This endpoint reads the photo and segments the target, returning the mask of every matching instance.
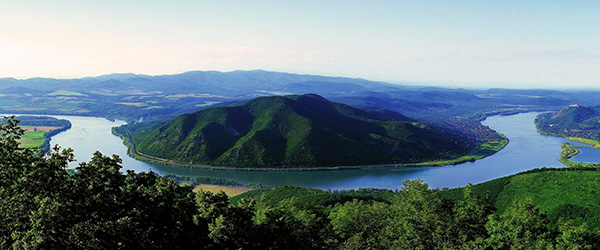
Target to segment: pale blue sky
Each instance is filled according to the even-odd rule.
[[[0,13],[0,77],[48,77],[67,78],[126,72],[155,75],[178,73],[191,70],[217,70],[222,71],[259,69],[299,73],[354,77],[393,82],[425,82],[443,86],[536,88],[600,87],[600,1],[347,1],[75,1],[1,1]]]

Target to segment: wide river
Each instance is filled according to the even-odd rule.
[[[327,189],[352,189],[364,187],[371,187],[393,189],[399,189],[403,180],[420,178],[433,187],[455,187],[464,186],[470,183],[474,184],[524,171],[530,169],[544,167],[564,167],[558,160],[561,150],[560,144],[568,140],[558,137],[545,136],[538,134],[533,122],[538,113],[525,113],[509,116],[492,116],[481,122],[509,138],[510,142],[504,149],[493,155],[478,161],[465,163],[453,166],[437,167],[426,167],[359,169],[327,171],[300,171],[296,172],[276,171],[246,171],[212,170],[151,164],[136,160],[127,155],[127,149],[120,138],[111,134],[111,127],[123,125],[124,121],[116,121],[112,122],[102,118],[70,116],[53,116],[58,118],[71,120],[72,125],[71,129],[52,137],[51,145],[58,144],[64,147],[72,147],[78,161],[88,161],[96,150],[108,155],[116,154],[122,157],[124,169],[132,169],[136,171],[147,171],[151,170],[160,174],[166,173],[190,176],[208,176],[221,177],[237,181],[241,183],[261,183],[267,185],[289,185]]]

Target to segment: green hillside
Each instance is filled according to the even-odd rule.
[[[474,185],[475,191],[480,195],[484,196],[489,192],[491,201],[498,210],[498,214],[504,212],[514,199],[523,200],[530,197],[534,205],[540,206],[540,211],[546,213],[551,223],[555,225],[561,219],[572,219],[579,223],[585,222],[592,228],[600,229],[600,205],[598,201],[600,197],[600,169],[592,168],[578,169],[571,168],[567,169],[538,169]],[[441,192],[445,197],[460,201],[463,197],[463,189],[459,188]]]
[[[572,220],[577,224],[585,223],[592,228],[600,230],[600,206],[597,202],[600,198],[600,169],[592,168],[579,169],[573,168],[564,169],[536,169],[510,176],[504,177],[473,185],[475,193],[482,197],[488,196],[493,206],[497,209],[495,214],[503,214],[512,203],[516,200],[524,201],[530,198],[534,205],[538,206],[542,213],[546,213],[551,226],[557,226],[560,220]],[[307,188],[293,187],[288,186],[269,189],[260,189],[248,192],[232,198],[231,201],[235,203],[239,202],[243,199],[253,199],[272,204],[276,204],[293,199],[297,205],[307,208],[326,207],[356,199],[370,202],[375,201],[387,203],[392,203],[397,193],[391,190],[379,189],[339,190],[331,192]],[[441,191],[442,196],[456,202],[463,200],[463,187]]]
[[[536,125],[541,132],[552,135],[575,137],[580,137],[597,140],[600,139],[600,106],[586,107],[575,104],[566,107],[556,113],[548,113],[540,115],[536,120]]]
[[[235,167],[286,167],[329,166],[384,164],[402,164],[456,158],[463,155],[473,147],[466,139],[454,133],[424,125],[395,112],[387,111],[365,111],[342,104],[331,102],[317,95],[295,95],[256,98],[238,106],[208,108],[195,113],[182,115],[164,124],[131,126],[127,129],[138,153],[153,157],[188,163]]]
[[[373,201],[390,203],[396,193],[392,190],[372,188],[361,188],[357,190],[343,190],[327,191],[316,189],[291,186],[278,187],[263,189],[257,189],[241,194],[230,199],[234,203],[238,203],[245,199],[250,199],[259,200],[263,203],[271,205],[275,205],[287,201],[293,201],[298,206],[305,209],[320,209],[340,203],[344,203],[354,200],[359,200],[369,202]]]

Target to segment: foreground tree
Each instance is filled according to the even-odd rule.
[[[491,216],[486,226],[488,232],[490,236],[488,240],[489,247],[493,249],[545,249],[551,247],[551,233],[548,227],[548,221],[545,215],[540,212],[538,207],[534,206],[531,199],[520,200],[516,198],[512,203],[500,216],[495,215]]]
[[[285,200],[274,206],[270,205],[263,201],[258,200],[255,208],[255,212],[253,220],[257,228],[259,243],[261,249],[320,249],[325,248],[325,241],[329,235],[324,231],[328,223],[322,213],[300,208],[297,203],[293,198],[289,200]]]
[[[68,178],[66,170],[67,163],[73,159],[72,150],[61,150],[57,147],[45,158],[41,150],[35,150],[19,147],[19,141],[25,130],[18,127],[18,122],[12,117],[0,124],[0,248],[4,249],[11,248],[36,248],[43,243],[45,239],[54,237],[58,232],[34,230],[43,228],[44,219],[41,215],[58,209],[60,200]]]
[[[393,226],[387,228],[387,233],[389,238],[393,239],[391,243],[395,248],[404,249],[441,249],[445,246],[452,246],[454,241],[451,228],[452,228],[452,202],[442,197],[439,192],[429,189],[428,185],[419,180],[411,181],[407,180],[403,183],[404,187],[400,191],[396,198],[392,203],[392,207],[394,214],[394,222]]]
[[[390,211],[390,206],[384,203],[376,202],[369,204],[363,201],[353,200],[353,201],[344,203],[334,207],[329,216],[331,227],[335,235],[335,245],[343,249],[384,249],[390,246],[390,240],[380,233],[389,225],[393,223],[392,213]]]
[[[458,201],[453,208],[454,216],[454,223],[453,230],[455,233],[456,244],[465,249],[473,249],[483,245],[483,241],[488,237],[488,234],[485,226],[490,215],[496,210],[491,203],[489,197],[482,198],[476,194],[473,185],[469,184],[463,190],[463,200]]]
[[[14,118],[10,118],[0,126],[0,249],[145,249],[150,248],[175,249],[197,247],[206,245],[202,237],[197,237],[207,224],[195,223],[193,219],[196,212],[193,193],[190,188],[177,185],[173,180],[163,178],[153,173],[121,173],[121,159],[117,156],[108,157],[96,152],[90,162],[81,164],[73,170],[67,169],[68,162],[73,160],[72,150],[62,150],[56,146],[47,156],[38,150],[20,148],[18,143],[23,133]]]

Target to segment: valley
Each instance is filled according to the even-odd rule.
[[[29,148],[15,148],[11,140],[0,140],[7,145],[0,154],[8,162],[35,162],[22,167],[4,164],[3,173],[19,195],[7,197],[9,215],[29,220],[38,216],[62,221],[57,229],[70,228],[66,235],[87,233],[93,227],[80,225],[93,221],[104,232],[114,224],[137,234],[123,238],[124,232],[110,237],[135,245],[148,238],[135,229],[155,227],[159,239],[165,239],[163,232],[196,233],[161,248],[183,245],[199,239],[196,235],[218,235],[220,222],[225,219],[232,227],[225,236],[230,240],[207,240],[216,249],[230,245],[240,247],[247,243],[231,243],[240,240],[264,246],[277,243],[246,238],[247,232],[260,232],[262,239],[283,238],[300,247],[299,241],[289,238],[296,234],[311,240],[311,247],[335,248],[352,246],[413,248],[410,238],[423,237],[418,243],[429,248],[491,246],[502,244],[557,247],[579,245],[599,247],[596,187],[598,158],[590,145],[596,143],[596,110],[572,102],[596,105],[597,92],[492,89],[484,90],[425,88],[393,85],[357,79],[321,77],[259,71],[241,72],[194,72],[171,76],[112,75],[98,86],[93,84],[98,78],[63,80],[35,79],[16,81],[18,85],[28,85],[33,88],[10,88],[0,95],[0,107],[3,112],[47,115],[70,122],[59,129],[45,132],[43,149],[55,144],[70,149],[37,154]],[[464,231],[440,230],[407,234],[403,232],[421,224],[458,228]],[[180,226],[145,226],[131,220],[162,224],[165,218]],[[520,230],[534,232],[535,238],[505,237]],[[385,231],[357,228],[349,222],[355,219]],[[42,131],[29,131],[21,142],[31,143]],[[72,216],[83,209],[102,216],[90,220],[88,215]],[[430,241],[430,237],[449,237],[456,240],[445,242]],[[199,92],[198,87],[207,82],[219,82]],[[38,200],[39,190],[49,190],[45,200]],[[71,244],[70,238],[60,238],[55,244]],[[6,232],[23,229],[8,226],[0,228]],[[428,214],[415,220],[411,216],[422,212]],[[30,223],[17,223],[18,227],[30,228]],[[54,222],[41,222],[46,227],[54,227]],[[250,89],[242,86],[249,81],[254,83]],[[18,134],[10,132],[2,136],[9,138]],[[112,90],[94,88],[113,85]],[[381,238],[387,243],[372,243]],[[45,230],[31,229],[44,235]],[[31,204],[25,208],[15,204]]]
[[[228,220],[232,227],[228,234],[235,234],[234,239],[245,239],[241,232],[259,232],[265,239],[282,232],[281,225],[285,226],[285,236],[310,234],[311,247],[326,243],[328,248],[359,244],[380,248],[391,245],[409,248],[418,245],[439,248],[451,245],[469,247],[473,244],[495,245],[510,242],[503,238],[506,232],[535,232],[535,240],[519,238],[519,245],[527,246],[544,244],[550,247],[596,244],[598,224],[595,188],[598,177],[595,168],[544,168],[563,166],[558,160],[563,144],[569,141],[565,138],[538,134],[534,121],[541,113],[532,113],[487,116],[479,125],[481,134],[500,135],[498,139],[482,144],[484,150],[494,150],[494,155],[452,166],[401,167],[395,164],[339,170],[291,171],[243,171],[221,170],[142,162],[126,155],[128,150],[121,137],[113,136],[113,128],[124,125],[125,121],[86,116],[55,116],[70,121],[71,129],[51,137],[51,143],[74,148],[78,161],[68,163],[76,171],[66,172],[69,151],[53,152],[46,161],[24,151],[24,158],[56,164],[58,170],[40,168],[43,174],[57,177],[39,179],[45,181],[68,179],[64,184],[50,186],[38,181],[20,187],[38,189],[35,185],[60,190],[60,199],[66,200],[59,210],[48,210],[53,219],[66,221],[61,224],[71,228],[69,235],[79,234],[79,221],[91,221],[85,216],[64,216],[62,211],[87,211],[104,214],[99,220],[120,222],[119,211],[131,211],[129,217],[153,222],[169,213],[185,221],[194,221],[183,228],[169,226],[161,227],[160,231],[180,230],[187,233],[205,230],[193,223],[205,221],[211,233],[217,232],[214,226],[221,220]],[[476,227],[478,233],[469,234],[450,230],[422,231],[416,234],[405,234],[403,230],[421,226],[432,224],[469,230]],[[420,128],[430,127],[393,113],[383,112],[401,122]],[[371,115],[369,119],[380,119],[380,111],[357,111],[347,106],[337,106],[348,113],[363,112]],[[385,230],[358,229],[350,222],[356,219],[362,224]],[[431,237],[449,237],[457,240],[443,243],[427,240]],[[182,236],[182,240],[166,245],[187,244],[196,237]],[[270,245],[272,240],[258,242],[253,236],[247,241],[253,244]],[[158,121],[153,125],[135,124],[142,127],[169,128]],[[330,234],[311,234],[313,230],[321,232],[330,227],[336,229]],[[426,236],[416,243],[396,237],[412,238]],[[415,211],[427,213],[425,217],[413,219]],[[57,244],[70,244],[69,238],[62,237]],[[114,196],[106,201],[100,199],[109,192]],[[139,228],[139,224],[125,223],[128,227]],[[386,240],[380,244],[373,243],[374,238]],[[524,227],[513,228],[502,223],[508,223]],[[231,123],[232,131],[242,132]],[[19,198],[20,203],[35,199]],[[262,229],[277,225],[277,230]],[[454,235],[468,235],[472,238],[461,238]],[[214,241],[218,249],[224,243]],[[593,142],[589,140],[576,139],[581,142]]]
[[[404,179],[422,179],[433,187],[458,187],[473,183],[478,183],[535,168],[564,166],[558,161],[561,151],[561,143],[568,141],[564,138],[539,135],[533,122],[538,113],[525,113],[516,115],[487,117],[483,124],[505,135],[510,141],[506,147],[493,155],[477,161],[442,167],[396,167],[389,165],[374,167],[359,167],[342,170],[284,171],[236,171],[189,167],[159,163],[151,163],[137,160],[129,155],[122,139],[111,134],[111,128],[126,124],[122,121],[109,121],[103,118],[98,118],[75,116],[56,116],[62,119],[69,119],[73,125],[71,129],[53,137],[51,143],[73,148],[78,161],[70,164],[74,168],[78,162],[88,161],[93,153],[98,150],[107,155],[116,154],[122,156],[124,168],[138,172],[151,170],[162,175],[169,174],[181,176],[207,176],[223,178],[243,184],[261,184],[271,186],[289,185],[325,189],[353,189],[367,187],[384,188],[393,190],[400,187]]]
[[[3,1],[0,14],[0,249],[106,249],[231,250],[235,249],[296,250],[384,250],[513,250],[517,249],[600,250],[600,24],[600,1],[99,1],[44,1]]]
[[[369,216],[375,213],[386,214],[390,206],[403,213],[417,204],[418,200],[397,204],[410,191],[428,200],[436,210],[418,207],[439,223],[481,228],[503,221],[518,219],[517,225],[535,225],[542,233],[534,240],[526,240],[521,244],[573,245],[573,232],[592,236],[599,224],[596,212],[594,184],[599,159],[585,150],[594,142],[594,113],[573,102],[596,105],[596,92],[491,89],[485,90],[426,88],[393,85],[357,79],[311,76],[259,71],[239,72],[194,72],[170,76],[111,75],[94,78],[65,80],[33,79],[16,81],[17,85],[27,85],[32,88],[11,87],[0,95],[0,109],[8,113],[32,113],[69,121],[68,130],[52,135],[46,144],[72,148],[75,159],[69,158],[70,151],[50,151],[48,157],[61,169],[47,174],[62,176],[41,181],[73,179],[78,181],[46,186],[61,189],[71,184],[83,192],[96,192],[97,196],[85,196],[98,204],[85,209],[105,214],[100,220],[111,219],[111,211],[124,211],[131,207],[120,204],[118,199],[140,201],[131,216],[141,216],[136,211],[147,210],[144,216],[152,214],[158,207],[176,216],[182,216],[193,207],[197,208],[196,221],[208,211],[227,214],[244,211],[244,217],[235,217],[237,221],[251,227],[273,226],[277,222],[260,221],[275,213],[287,218],[286,227],[299,228],[295,218],[309,214],[301,228],[323,231],[322,225],[337,227],[358,213],[374,225],[384,222]],[[351,238],[341,231],[336,231],[332,248],[361,241],[372,242],[372,237],[386,237],[360,229]],[[90,185],[112,185],[108,178],[121,187],[115,204],[94,198],[109,194],[86,189]],[[451,244],[472,244],[483,240],[488,244],[504,244],[500,238],[507,229],[490,228],[475,241],[461,239]],[[149,192],[156,197],[175,195],[188,204],[183,210],[159,207],[168,203],[145,199]],[[470,201],[486,211],[479,211],[480,219],[463,224],[451,220],[463,218],[460,210]],[[330,233],[309,236],[313,240],[331,242]],[[389,217],[395,224],[409,217],[414,211],[398,217]],[[420,235],[449,235],[447,231],[418,233]],[[198,88],[208,81],[219,82],[199,92]],[[473,191],[481,197],[490,192],[490,199],[474,200]],[[409,241],[395,240],[389,243],[404,246]],[[395,237],[403,234],[388,227],[388,232]],[[438,246],[435,242],[424,240],[423,245]],[[23,186],[40,190],[34,182]],[[25,152],[25,159],[40,157]],[[78,200],[81,195],[73,195],[64,199]],[[161,216],[154,215],[143,220],[153,221]],[[256,84],[249,88],[242,87],[249,81]],[[324,220],[332,224],[309,224]],[[208,219],[213,231],[216,220]],[[98,89],[104,83],[112,89]],[[84,203],[68,201],[76,207]],[[176,230],[168,225],[160,230]],[[571,128],[556,130],[562,124]],[[72,187],[59,192],[69,194]],[[215,206],[222,206],[221,210],[210,210]],[[186,227],[186,233],[197,229]],[[557,109],[560,115],[549,114]],[[153,209],[142,208],[150,203]],[[36,199],[25,198],[20,203]],[[574,195],[566,200],[564,194]],[[273,236],[273,231],[262,231]]]

